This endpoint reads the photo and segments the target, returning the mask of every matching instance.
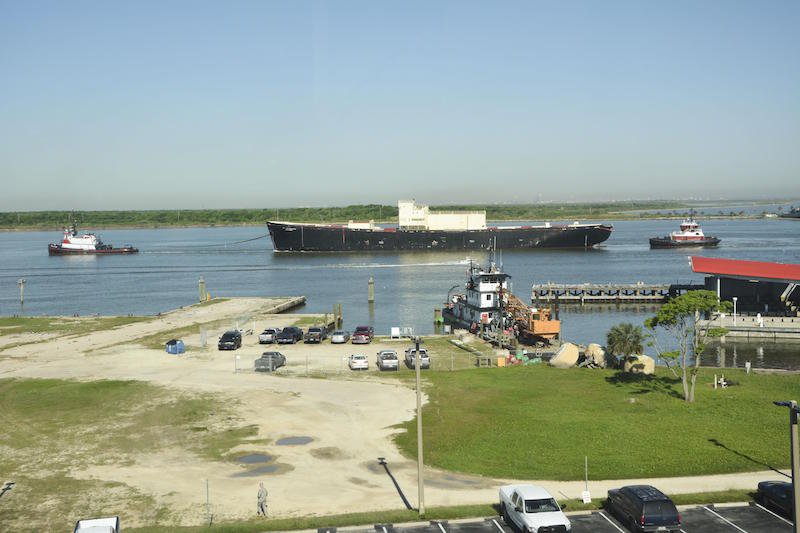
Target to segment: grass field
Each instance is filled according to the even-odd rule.
[[[60,335],[80,334],[111,329],[133,323],[151,320],[154,317],[135,317],[115,316],[107,317],[0,317],[0,336],[13,334],[36,333],[52,333]]]
[[[66,517],[98,515],[113,509],[124,509],[125,514],[156,523],[162,521],[170,513],[167,509],[159,508],[148,495],[140,494],[127,485],[74,478],[70,474],[89,465],[124,464],[134,460],[137,454],[176,447],[211,459],[223,459],[231,448],[243,443],[252,443],[258,428],[236,425],[235,419],[228,419],[235,406],[215,400],[214,396],[181,394],[141,382],[123,381],[81,382],[31,379],[27,380],[0,380],[0,457],[0,480],[14,480],[13,497],[4,496],[0,510],[0,523],[27,530],[37,524],[47,529],[66,531],[74,525]],[[45,502],[36,506],[26,505],[29,501]]]
[[[772,405],[771,400],[800,397],[800,379],[794,374],[748,374],[726,368],[725,376],[741,385],[713,391],[713,369],[700,370],[696,404],[686,404],[679,396],[680,384],[660,368],[656,378],[628,378],[613,371],[580,369],[562,370],[541,366],[429,373],[425,375],[430,403],[422,410],[426,464],[446,469],[495,477],[568,480],[583,479],[584,456],[588,456],[590,479],[605,479],[709,474],[761,470],[789,465],[786,411]],[[407,456],[416,457],[416,420],[404,424],[406,431],[395,439]]]

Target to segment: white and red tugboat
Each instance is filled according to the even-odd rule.
[[[110,244],[103,243],[95,234],[89,233],[78,234],[75,224],[65,228],[63,234],[62,241],[57,244],[48,244],[49,255],[97,254],[122,254],[137,253],[139,249],[127,244],[120,248],[115,248]]]
[[[649,240],[651,248],[669,248],[693,246],[717,246],[721,240],[716,237],[705,236],[699,225],[694,219],[692,214],[688,218],[683,220],[680,226],[680,231],[672,231],[669,236],[650,238]]]

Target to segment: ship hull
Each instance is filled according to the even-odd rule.
[[[111,248],[89,249],[75,249],[63,248],[62,246],[54,244],[49,244],[48,249],[49,255],[110,255],[125,254],[138,253],[138,249],[133,247]]]
[[[691,240],[677,241],[673,240],[668,237],[664,237],[662,238],[653,238],[649,239],[651,249],[652,248],[673,248],[696,247],[712,247],[716,246],[720,243],[720,239],[715,237],[711,237],[700,240],[689,241]]]
[[[493,248],[502,249],[567,248],[589,248],[608,239],[613,229],[610,225],[594,224],[554,226],[522,226],[510,228],[488,228],[484,230],[404,230],[391,228],[385,229],[356,229],[345,226],[268,222],[268,227],[275,251],[286,252],[308,251],[319,252],[421,250],[476,250]]]

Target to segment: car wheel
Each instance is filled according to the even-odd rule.
[[[629,522],[629,529],[634,533],[640,531],[639,526],[635,519],[632,517],[630,517]]]
[[[507,511],[505,505],[506,504],[501,504],[501,515],[504,522],[504,523],[508,524],[510,523]]]

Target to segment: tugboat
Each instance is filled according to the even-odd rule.
[[[797,207],[791,206],[789,211],[785,213],[780,213],[778,216],[782,218],[799,219],[800,219],[800,207]]]
[[[694,219],[693,211],[688,218],[683,220],[680,226],[680,231],[672,231],[669,236],[649,238],[650,248],[671,248],[693,246],[701,246],[706,247],[717,246],[720,242],[720,238],[705,236],[699,225]]]
[[[120,248],[115,248],[110,244],[103,243],[95,234],[89,233],[78,234],[76,225],[72,224],[64,229],[63,236],[61,242],[56,244],[52,243],[48,245],[48,249],[49,255],[101,254],[124,254],[137,253],[139,250],[131,245],[127,244]]]
[[[551,309],[530,307],[509,291],[507,281],[511,276],[504,273],[492,260],[488,269],[484,269],[474,262],[470,260],[464,294],[448,294],[448,300],[443,307],[442,314],[445,323],[468,329],[472,333],[488,333],[495,338],[513,338],[524,344],[546,346],[560,343],[560,321],[552,319]]]

